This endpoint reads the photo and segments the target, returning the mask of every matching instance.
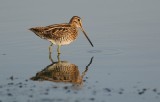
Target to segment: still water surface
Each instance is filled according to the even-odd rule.
[[[101,0],[97,1],[95,0],[89,1],[83,0],[79,1],[71,0],[66,1],[36,0],[29,0],[25,1],[19,0],[10,1],[4,0],[0,0],[0,78],[0,102],[83,102],[90,102],[94,101],[99,102],[118,102],[116,101],[125,102],[160,102],[160,83],[159,79],[160,75],[160,28],[160,12],[159,14],[160,6],[160,1],[156,0]],[[62,62],[68,68],[71,66],[72,73],[66,71],[62,72],[65,68],[54,70],[53,66],[49,58],[48,47],[50,43],[37,37],[31,32],[28,29],[35,26],[46,26],[52,24],[69,22],[70,18],[75,15],[80,16],[83,21],[83,27],[92,41],[95,47],[92,48],[82,33],[80,33],[78,39],[73,43],[68,46],[63,46],[61,49],[62,54],[59,56],[61,63],[57,62],[56,46],[53,47],[53,51],[52,58],[56,65],[62,67]],[[52,73],[54,77],[59,78],[54,76],[54,75],[58,75],[64,78],[68,78],[78,80],[78,83],[73,83],[76,81],[62,82],[58,82],[49,78]],[[37,75],[42,71],[46,71],[42,74],[46,77],[40,77],[40,81],[29,80]],[[48,81],[44,81],[47,79],[51,79]]]

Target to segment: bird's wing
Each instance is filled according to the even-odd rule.
[[[48,39],[58,39],[66,36],[70,36],[72,34],[77,33],[77,32],[76,28],[72,28],[69,24],[64,24],[66,23],[62,24],[56,24],[48,26],[47,25],[44,29],[44,37]]]

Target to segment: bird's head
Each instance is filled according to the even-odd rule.
[[[69,23],[74,26],[78,28],[82,28],[82,23],[81,18],[77,16],[73,16],[70,21]]]
[[[70,21],[69,24],[76,27],[76,28],[80,28],[81,30],[84,34],[87,39],[93,48],[93,45],[91,41],[85,32],[82,26],[82,22],[81,18],[77,16],[73,16]]]

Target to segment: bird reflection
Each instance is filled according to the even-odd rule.
[[[81,75],[77,65],[71,63],[67,61],[62,61],[60,60],[60,56],[58,53],[57,57],[58,61],[54,62],[51,56],[51,51],[49,54],[49,58],[52,63],[53,64],[51,64],[47,66],[41,71],[36,73],[36,76],[35,76],[30,79],[35,81],[37,80],[41,81],[45,80],[55,82],[59,82],[70,83],[74,85],[82,85],[83,83],[83,78],[88,70],[88,69],[92,62],[93,58],[93,56],[90,60],[90,61],[83,72],[82,73]]]

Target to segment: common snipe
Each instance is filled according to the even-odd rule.
[[[93,48],[93,45],[91,41],[83,29],[82,25],[82,21],[80,17],[76,16],[74,16],[71,18],[69,23],[55,24],[44,27],[36,27],[28,29],[30,30],[36,34],[38,36],[43,39],[45,39],[51,42],[51,44],[49,48],[50,52],[51,51],[51,47],[53,44],[58,45],[57,51],[59,55],[60,53],[60,47],[61,45],[65,45],[69,44],[75,40],[77,38],[78,34],[78,29],[80,28],[91,45]]]

